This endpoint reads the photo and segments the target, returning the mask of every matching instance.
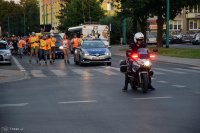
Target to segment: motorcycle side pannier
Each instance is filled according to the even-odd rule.
[[[124,60],[120,62],[120,70],[123,74],[124,73],[127,71],[127,65],[126,60]]]

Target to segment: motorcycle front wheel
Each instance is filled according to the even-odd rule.
[[[148,89],[148,80],[149,82],[148,78],[148,74],[144,73],[141,75],[141,85],[142,91],[143,93],[147,93]]]

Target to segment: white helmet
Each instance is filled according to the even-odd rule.
[[[143,40],[144,38],[144,37],[143,33],[139,32],[135,34],[134,37],[134,39],[135,43],[138,39]]]

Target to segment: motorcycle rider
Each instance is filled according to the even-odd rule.
[[[126,55],[128,59],[127,60],[128,68],[126,73],[125,74],[125,84],[122,90],[125,91],[127,91],[128,87],[129,80],[128,73],[132,71],[132,62],[133,61],[129,60],[129,53],[138,52],[136,51],[140,48],[146,48],[146,44],[144,42],[144,35],[140,32],[139,32],[134,35],[134,39],[130,42],[129,46],[129,50],[126,51]],[[154,90],[156,89],[151,85],[151,77],[149,77],[150,79],[149,85],[149,89]],[[135,89],[137,88],[135,87],[134,87]]]

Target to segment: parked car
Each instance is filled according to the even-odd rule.
[[[195,45],[199,45],[200,43],[200,33],[196,33],[198,34],[195,34],[192,40],[192,44]]]
[[[152,35],[147,35],[146,43],[149,44],[153,44],[157,45],[157,40],[156,36]]]
[[[7,42],[6,41],[0,40],[0,64],[10,64],[11,66],[11,56],[12,58],[11,50],[10,50]]]
[[[100,40],[89,40],[85,39],[87,40],[83,40],[82,44],[75,50],[74,55],[74,60],[75,64],[80,64],[80,65],[84,64],[95,63],[106,63],[107,65],[111,65],[111,53],[108,47],[106,47],[104,43]]]
[[[192,39],[192,35],[188,34],[177,34],[179,35],[175,35],[174,38],[174,43],[178,44],[185,43],[191,43]]]
[[[174,37],[173,36],[169,36],[169,43],[172,44],[174,43]],[[163,44],[166,44],[166,35],[163,35]]]

